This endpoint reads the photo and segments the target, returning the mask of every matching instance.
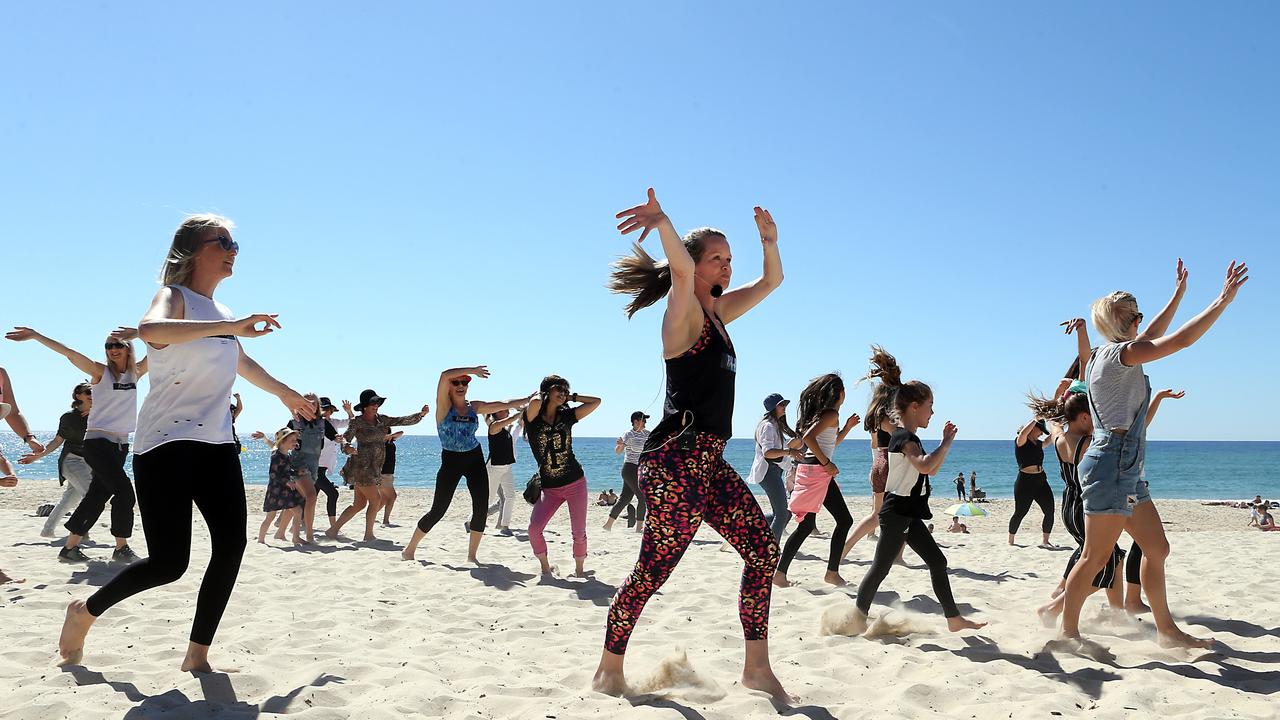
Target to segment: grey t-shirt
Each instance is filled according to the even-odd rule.
[[[1088,366],[1086,378],[1089,396],[1096,410],[1095,427],[1110,429],[1127,429],[1132,425],[1147,396],[1147,389],[1142,365],[1126,366],[1121,361],[1121,353],[1130,341],[1120,343],[1107,343],[1098,348]]]

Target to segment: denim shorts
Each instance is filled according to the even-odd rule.
[[[1145,438],[1098,429],[1094,434],[1092,443],[1080,461],[1079,470],[1085,514],[1105,514],[1131,516],[1135,505],[1151,500],[1146,480],[1141,479],[1145,449]]]

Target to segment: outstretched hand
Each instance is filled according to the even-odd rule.
[[[486,365],[481,365],[470,368],[470,374],[483,379],[489,378],[491,374]]]
[[[109,338],[115,341],[122,342],[127,342],[135,339],[139,337],[139,332],[137,328],[124,326],[120,326],[109,334]]]
[[[1175,288],[1175,294],[1180,296],[1185,292],[1187,285],[1187,280],[1189,272],[1185,267],[1182,259],[1178,258],[1177,262]]]
[[[1071,334],[1085,328],[1085,324],[1086,322],[1084,318],[1074,318],[1060,323],[1060,327],[1064,327],[1064,334]]]
[[[762,242],[766,244],[773,244],[777,243],[778,237],[776,225],[769,211],[758,206],[754,206],[754,218],[760,234]]]
[[[282,328],[277,320],[278,314],[259,314],[251,315],[232,321],[231,326],[232,334],[239,337],[254,338],[269,334],[276,328]],[[259,324],[263,325],[262,329],[257,328]]]
[[[846,432],[853,428],[855,426],[861,421],[861,417],[855,413],[849,416],[846,420],[844,428]]]
[[[1248,268],[1246,263],[1242,261],[1237,264],[1237,261],[1232,261],[1227,270],[1221,297],[1224,301],[1229,302],[1233,301],[1238,290],[1248,279]]]
[[[1185,395],[1185,390],[1180,390],[1176,391],[1170,388],[1159,391],[1156,396],[1167,399],[1182,399]]]
[[[296,417],[307,420],[312,420],[316,417],[316,412],[314,404],[295,391],[289,390],[279,396],[280,400],[290,411]]]
[[[26,341],[34,338],[39,334],[31,328],[20,326],[16,326],[13,330],[6,333],[5,338],[9,340],[18,341]]]
[[[643,230],[638,242],[642,243],[650,232],[660,224],[666,217],[657,199],[653,188],[648,188],[647,193],[648,198],[645,204],[632,207],[617,213],[615,217],[622,221],[617,226],[622,235],[626,235],[638,229]]]
[[[950,421],[947,421],[944,426],[943,431],[943,441],[949,441],[954,440],[958,433],[958,427]]]
[[[429,414],[430,410],[429,405],[425,404],[424,404],[421,409],[421,414],[425,415]]]

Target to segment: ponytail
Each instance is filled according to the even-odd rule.
[[[655,260],[638,243],[632,245],[632,254],[621,257],[613,263],[607,288],[614,293],[631,296],[632,300],[624,307],[628,319],[641,309],[651,306],[670,292],[673,283],[668,260]],[[723,233],[715,228],[703,227],[691,231],[681,239],[686,250],[695,263],[701,259],[704,240],[711,237],[725,238]]]
[[[901,385],[901,370],[894,356],[878,345],[871,345],[870,369],[862,380],[878,378],[880,382],[876,384],[863,423],[864,430],[870,433],[876,431],[883,420],[893,420],[894,398],[897,390]]]

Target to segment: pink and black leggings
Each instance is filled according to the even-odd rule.
[[[614,597],[608,614],[605,650],[623,655],[633,629],[648,600],[656,593],[670,576],[704,520],[737,550],[744,561],[739,600],[739,612],[745,640],[767,639],[772,579],[779,557],[779,548],[761,509],[743,480],[723,458],[725,440],[709,433],[697,433],[694,450],[680,450],[674,442],[663,448],[643,454],[639,464],[639,487],[647,501],[648,514],[637,563]]]

